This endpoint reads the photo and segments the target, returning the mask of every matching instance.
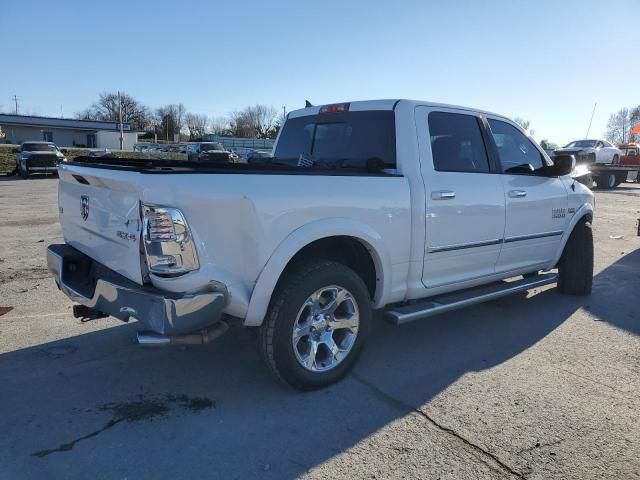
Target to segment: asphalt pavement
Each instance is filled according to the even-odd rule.
[[[145,350],[135,344],[136,326],[110,318],[83,323],[71,315],[71,302],[58,291],[46,268],[45,247],[62,239],[57,219],[57,179],[0,179],[0,453],[0,479],[45,478],[94,479],[223,478],[516,478],[539,479],[640,478],[640,237],[635,236],[640,210],[640,185],[624,184],[612,191],[598,191],[595,220],[596,266],[593,295],[584,298],[559,295],[553,285],[397,328],[377,320],[371,338],[353,373],[340,383],[321,391],[301,394],[275,382],[262,362],[253,336],[237,325],[210,346]]]

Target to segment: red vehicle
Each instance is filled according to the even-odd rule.
[[[632,166],[636,166],[640,165],[640,145],[633,143],[623,144],[617,145],[621,152],[621,155],[619,161],[619,165]]]

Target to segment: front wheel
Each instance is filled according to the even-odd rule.
[[[566,244],[558,266],[559,273],[558,288],[561,293],[572,295],[589,295],[592,290],[593,277],[594,255],[593,239],[591,223],[585,220],[579,222],[574,228]]]
[[[30,176],[27,168],[26,165],[21,165],[18,167],[18,171],[22,179],[28,179],[29,177]]]
[[[341,379],[350,371],[363,347],[370,327],[372,315],[371,302],[368,290],[362,279],[350,268],[332,261],[319,261],[303,265],[282,279],[272,299],[269,310],[260,331],[259,342],[266,362],[276,376],[289,385],[300,390],[313,390],[327,386]]]
[[[614,165],[618,165],[619,161],[619,157],[618,155],[614,155],[612,160],[612,164]]]

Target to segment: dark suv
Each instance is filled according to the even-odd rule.
[[[48,142],[32,142],[23,142],[19,148],[13,150],[17,154],[16,165],[16,171],[22,178],[27,179],[32,173],[43,174],[57,174],[57,168],[59,163],[66,159],[64,155],[64,150],[61,151],[54,143]]]

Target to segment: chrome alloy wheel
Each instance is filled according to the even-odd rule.
[[[357,338],[359,327],[359,312],[357,304],[351,293],[343,287],[335,286],[327,286],[316,291],[307,299],[299,311],[293,329],[292,340],[295,356],[302,367],[313,372],[325,372],[334,368],[349,354]]]

